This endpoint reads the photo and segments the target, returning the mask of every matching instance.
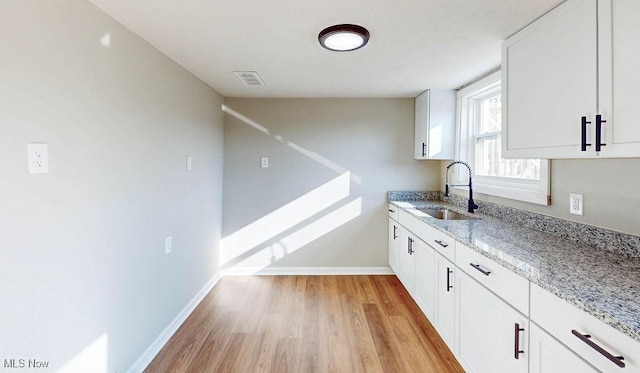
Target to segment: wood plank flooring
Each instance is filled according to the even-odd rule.
[[[332,372],[388,372],[455,373],[464,372],[439,336],[395,276],[256,276],[252,277],[224,277],[203,300],[146,369],[145,373],[168,372]]]

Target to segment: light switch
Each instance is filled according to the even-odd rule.
[[[260,162],[261,160],[261,168],[268,168],[269,166],[269,161],[268,157],[261,157]]]
[[[186,163],[186,169],[187,171],[191,171],[192,169],[192,156],[187,156]]]
[[[28,168],[29,174],[41,174],[49,172],[48,153],[48,148],[46,143],[27,143],[28,159]]]
[[[172,236],[167,236],[165,240],[165,254],[170,254],[172,250]]]

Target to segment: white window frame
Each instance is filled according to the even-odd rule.
[[[456,118],[456,158],[470,164],[473,171],[473,186],[474,192],[543,205],[550,205],[550,160],[540,159],[540,180],[529,180],[512,178],[476,175],[475,171],[476,143],[476,138],[473,127],[475,123],[474,118],[477,112],[473,110],[474,101],[493,95],[501,90],[501,71],[497,71],[457,91]],[[466,184],[468,176],[466,170],[451,171],[454,176],[455,184]],[[454,188],[463,190],[463,188]]]

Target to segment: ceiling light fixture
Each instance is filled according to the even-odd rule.
[[[325,48],[332,51],[344,52],[356,50],[363,47],[368,43],[370,36],[368,30],[361,26],[350,24],[342,24],[328,27],[321,31],[318,37],[320,44]]]

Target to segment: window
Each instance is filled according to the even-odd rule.
[[[545,205],[549,204],[549,161],[537,159],[505,159],[501,157],[501,139],[502,115],[500,70],[458,91],[457,98],[457,140],[456,153],[458,159],[468,162],[472,167],[474,179],[474,191],[491,195]],[[467,175],[463,170],[456,174],[457,184],[465,183]]]

